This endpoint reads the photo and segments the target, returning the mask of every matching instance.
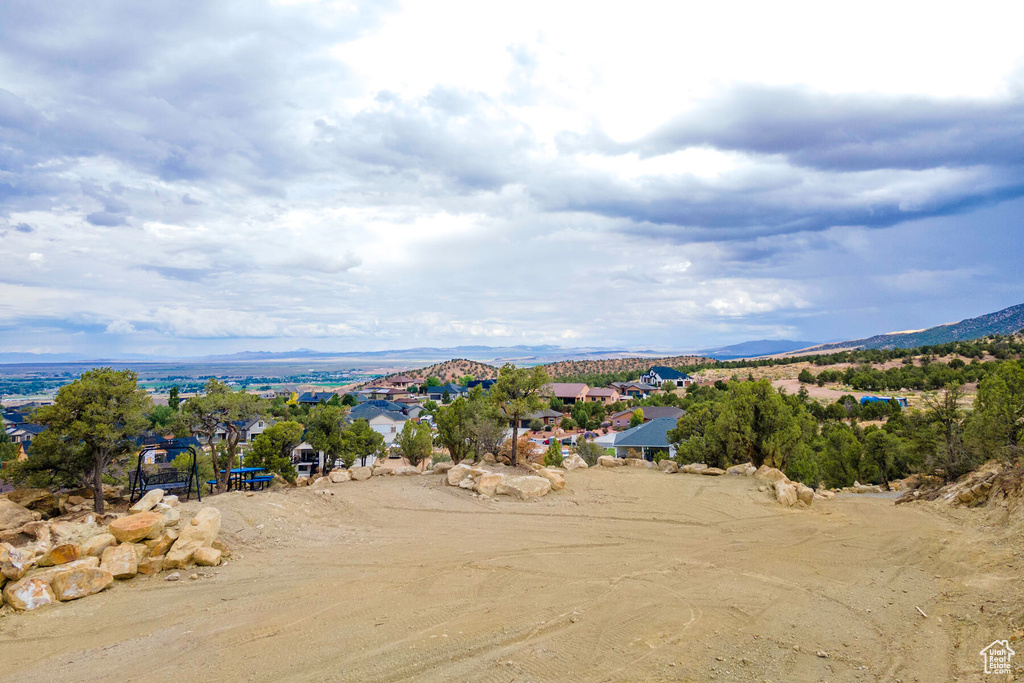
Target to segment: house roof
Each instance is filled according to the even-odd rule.
[[[676,420],[669,418],[658,418],[632,429],[620,433],[614,443],[615,447],[668,447],[667,432],[676,427]]]
[[[299,396],[298,401],[300,403],[318,403],[321,401],[327,402],[333,397],[337,395],[333,392],[305,392]]]
[[[689,375],[669,367],[665,366],[654,366],[650,369],[648,374],[655,373],[663,380],[670,380],[689,379]]]
[[[408,415],[399,411],[387,410],[364,404],[357,407],[359,410],[354,408],[348,415],[346,419],[350,422],[360,419],[364,419],[368,421],[378,417],[383,416],[395,422],[404,422],[410,419]]]
[[[398,375],[389,379],[390,382],[394,383],[399,382],[406,383],[410,383],[418,381],[414,379],[404,375]]]
[[[466,391],[465,387],[451,383],[450,383],[435,387],[430,387],[427,391],[428,394],[436,394],[440,395],[447,391],[451,395],[465,393]]]
[[[614,388],[606,388],[596,387],[588,390],[587,395],[590,396],[595,396],[610,397],[618,395],[619,392]]]
[[[556,383],[545,384],[545,390],[549,392],[558,399],[568,398],[573,399],[577,398],[582,394],[586,394],[589,388],[588,384],[582,383]]]
[[[612,419],[631,414],[638,408],[643,409],[645,420],[652,420],[662,418],[669,418],[676,420],[686,412],[679,408],[671,406],[638,406],[626,410],[615,413],[610,416]]]

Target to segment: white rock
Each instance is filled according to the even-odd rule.
[[[781,504],[788,507],[794,505],[798,500],[796,487],[788,482],[778,481],[775,484],[776,500]]]
[[[543,477],[537,476],[522,476],[507,479],[502,489],[508,495],[516,497],[522,500],[529,500],[542,497],[551,491],[551,484],[549,480]]]
[[[147,492],[142,498],[129,508],[129,514],[136,514],[149,511],[155,507],[165,495],[165,491],[161,489],[154,489]]]
[[[328,474],[329,478],[332,483],[340,483],[352,480],[351,472],[348,470],[334,469]]]

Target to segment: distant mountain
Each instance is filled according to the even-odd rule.
[[[949,324],[941,325],[922,330],[910,332],[898,332],[878,335],[868,338],[822,345],[806,349],[810,353],[826,352],[838,349],[849,348],[882,349],[907,348],[943,344],[955,341],[965,341],[998,334],[1007,335],[1016,333],[1024,329],[1024,304],[1020,304],[999,311]]]
[[[619,349],[603,348],[570,348],[551,345],[494,347],[475,345],[450,347],[419,347],[378,351],[325,352],[306,349],[284,352],[249,351],[225,355],[213,355],[194,360],[205,362],[259,361],[313,359],[355,359],[366,360],[379,359],[386,361],[438,362],[455,358],[500,364],[507,361],[537,363],[571,359],[602,358],[629,355],[648,355],[656,352],[637,352]]]
[[[744,342],[728,346],[702,351],[701,354],[721,360],[726,360],[742,358],[751,358],[786,353],[814,346],[816,342],[785,340],[759,340]]]

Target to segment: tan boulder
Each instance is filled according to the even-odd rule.
[[[90,556],[62,565],[44,568],[35,568],[26,573],[25,578],[38,578],[47,582],[51,583],[56,573],[69,569],[81,567],[100,567],[100,558]]]
[[[145,558],[142,562],[139,563],[137,569],[139,574],[148,575],[153,575],[162,571],[165,557],[164,555],[158,555]]]
[[[789,483],[782,481],[777,481],[774,486],[775,490],[776,500],[781,504],[787,507],[793,506],[798,501],[797,491],[795,486]]]
[[[164,556],[179,536],[176,530],[168,529],[157,539],[148,540],[144,542],[145,546],[149,549],[149,554],[155,556]]]
[[[626,466],[638,468],[653,469],[657,467],[654,463],[643,458],[626,458],[625,461]]]
[[[160,502],[165,505],[173,507],[178,507],[180,503],[177,495],[167,495],[165,494]]]
[[[798,500],[803,502],[808,506],[812,505],[814,497],[814,490],[801,483],[796,483],[795,486]]]
[[[612,456],[600,456],[598,459],[598,465],[605,467],[620,467],[625,466],[625,461],[623,459]]]
[[[0,498],[0,531],[12,530],[21,527],[27,523],[40,520],[42,516],[40,512],[31,510],[23,506],[4,498]]]
[[[394,469],[394,474],[397,476],[417,476],[421,474],[421,472],[417,467],[411,466],[400,466]]]
[[[22,578],[28,570],[34,566],[36,562],[36,555],[30,548],[11,548],[0,555],[0,573],[9,580],[14,581]]]
[[[488,472],[475,479],[475,489],[479,494],[491,497],[495,496],[499,487],[504,486],[506,478],[505,475],[498,473],[490,473]]]
[[[700,471],[700,475],[711,476],[721,476],[725,474],[725,470],[715,467],[708,467]]]
[[[332,483],[330,478],[327,476],[323,476],[315,479],[311,485],[311,488],[323,488],[328,486]]]
[[[20,611],[32,610],[53,603],[57,601],[49,583],[37,578],[28,578],[8,583],[3,590],[4,601],[13,608]]]
[[[749,463],[736,465],[727,468],[726,472],[731,475],[740,476],[752,476],[757,470]]]
[[[768,467],[767,465],[763,465],[757,469],[753,475],[757,479],[763,480],[773,484],[778,482],[791,483],[786,475],[776,468]]]
[[[395,474],[395,470],[392,467],[378,466],[372,469],[372,476],[392,476]]]
[[[521,500],[529,500],[542,497],[551,491],[551,482],[542,476],[530,476],[523,476],[507,479],[503,487],[504,492],[508,495],[516,497]]]
[[[104,533],[92,537],[83,543],[81,547],[81,554],[87,556],[93,556],[98,557],[102,556],[104,550],[117,544],[117,540],[111,533]]]
[[[228,546],[219,540],[215,540],[211,545],[212,548],[216,549],[221,551],[223,557],[227,558],[231,556],[231,551]]]
[[[363,481],[368,480],[372,476],[373,470],[371,467],[365,466],[360,467],[355,467],[350,469],[352,481]]]
[[[490,464],[496,463],[496,458],[494,454],[490,452],[486,452],[482,457],[483,462]]]
[[[557,491],[565,488],[565,482],[563,477],[560,473],[547,469],[541,469],[536,471],[538,475],[546,479],[550,482],[552,490]]]
[[[202,547],[195,550],[193,559],[196,565],[201,566],[214,567],[220,564],[222,555],[221,551],[210,547]]]
[[[154,506],[153,511],[159,513],[164,517],[165,527],[170,527],[177,526],[180,520],[181,513],[179,507],[169,505],[162,503],[158,503]]]
[[[158,513],[149,511],[118,518],[109,523],[109,531],[118,541],[132,543],[149,538],[156,538],[163,532],[165,525],[164,516]]]
[[[457,486],[467,477],[469,477],[474,469],[468,465],[463,463],[461,463],[449,469],[447,473],[447,484],[451,486]]]
[[[679,468],[677,463],[670,459],[663,459],[658,463],[658,467],[660,471],[671,474],[679,472]]]
[[[340,483],[350,481],[352,477],[350,470],[338,469],[333,469],[328,476],[331,483]]]
[[[447,461],[440,462],[434,463],[430,471],[434,474],[445,474],[449,471],[455,466],[453,462]]]
[[[836,494],[832,491],[826,490],[816,490],[814,494],[816,498],[824,500],[829,500],[834,499]]]
[[[218,509],[210,507],[205,507],[179,532],[179,537],[166,555],[165,562],[165,568],[182,568],[192,561],[194,553],[198,548],[211,546],[220,530],[221,515]]]
[[[681,473],[696,474],[700,474],[703,470],[708,469],[707,465],[703,463],[690,463],[685,465],[681,469]]]
[[[79,559],[81,555],[80,547],[76,544],[70,543],[54,546],[37,561],[37,566],[44,567],[62,565]]]
[[[60,514],[58,498],[55,494],[45,489],[16,489],[5,494],[5,499],[31,510],[38,512],[46,519]]]
[[[128,510],[130,514],[136,514],[152,510],[156,504],[160,502],[165,495],[165,491],[161,489],[154,489],[149,491],[133,505]]]
[[[586,469],[589,467],[584,459],[577,454],[573,453],[563,459],[561,466],[565,470],[570,471],[578,469]]]
[[[107,571],[116,579],[128,579],[134,577],[138,570],[138,562],[135,550],[132,544],[122,544],[118,546],[107,548],[103,553],[100,568]]]
[[[102,568],[84,567],[79,567],[57,572],[51,584],[52,590],[58,600],[65,601],[83,598],[101,591],[110,586],[114,578],[111,573]]]

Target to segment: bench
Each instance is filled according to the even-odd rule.
[[[258,476],[244,481],[250,488],[252,491],[258,483],[259,485],[259,489],[263,490],[264,486],[268,486],[274,480],[274,476]]]

